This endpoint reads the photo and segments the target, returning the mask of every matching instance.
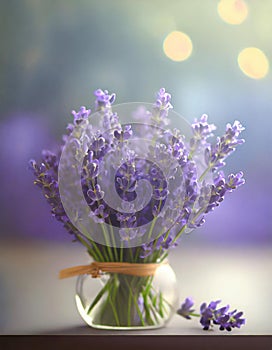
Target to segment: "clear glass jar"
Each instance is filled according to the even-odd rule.
[[[157,269],[154,276],[142,277],[113,273],[105,273],[99,278],[93,278],[89,275],[81,275],[77,278],[76,293],[75,299],[78,310],[81,316],[87,324],[94,328],[123,330],[159,328],[164,326],[170,319],[176,311],[178,306],[178,291],[175,273],[169,264],[162,264]]]

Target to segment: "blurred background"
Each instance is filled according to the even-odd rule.
[[[42,252],[46,252],[45,264],[52,263],[52,273],[55,273],[58,258],[48,251],[65,256],[69,265],[80,263],[80,253],[60,224],[50,216],[50,209],[38,189],[33,186],[33,176],[27,165],[29,158],[39,159],[42,149],[52,149],[59,142],[67,124],[72,120],[71,111],[83,105],[93,108],[93,91],[98,88],[106,89],[117,94],[116,104],[132,101],[153,102],[157,90],[162,87],[172,94],[173,109],[191,122],[204,113],[208,114],[210,122],[218,125],[217,134],[223,134],[226,123],[239,119],[246,128],[242,136],[247,140],[228,160],[225,173],[243,170],[247,183],[225,199],[220,208],[208,217],[204,226],[185,236],[177,250],[186,256],[189,249],[197,253],[207,249],[224,250],[231,266],[236,266],[233,257],[245,255],[252,263],[265,253],[268,260],[259,269],[268,273],[264,276],[266,287],[259,285],[258,291],[272,292],[271,283],[267,282],[271,264],[272,230],[271,192],[272,162],[271,140],[272,134],[272,72],[272,0],[255,1],[251,0],[172,0],[168,1],[134,0],[46,0],[0,0],[0,140],[1,187],[0,238],[1,261],[0,276],[0,309],[4,310],[0,316],[0,325],[9,330],[22,329],[23,319],[31,318],[29,330],[39,317],[42,328],[42,318],[30,312],[29,316],[23,316],[6,305],[15,305],[9,291],[26,285],[19,282],[18,267],[22,264],[33,266]],[[16,269],[18,282],[9,277]],[[256,285],[253,278],[252,283],[247,285],[247,290]],[[72,247],[66,255],[66,245]],[[34,284],[30,271],[28,278]],[[15,265],[16,258],[21,260]]]

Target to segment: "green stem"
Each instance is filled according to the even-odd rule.
[[[109,281],[100,291],[97,295],[93,302],[90,306],[87,312],[88,315],[91,311],[99,301],[107,290],[109,289]]]
[[[151,223],[150,229],[148,235],[148,240],[151,238],[155,223],[156,223],[158,217],[155,217],[152,221],[152,225]]]
[[[108,234],[105,229],[104,225],[102,222],[101,226],[105,242],[105,244],[104,246],[103,244],[103,251],[105,258],[105,259],[107,262],[111,260],[109,259],[112,258],[112,253],[110,247],[110,245],[108,241],[108,237],[107,234]],[[95,182],[93,178],[91,181],[93,188],[95,188]],[[107,246],[107,250],[109,255],[106,254],[105,249],[105,245],[106,245]],[[100,200],[97,201],[99,207],[100,204]],[[112,260],[113,262],[113,259]]]
[[[81,229],[81,231],[85,237],[89,240],[94,248],[94,249],[99,257],[98,262],[100,258],[100,261],[104,261],[104,258],[102,254],[98,248],[95,242],[90,238],[89,239],[89,235],[87,231],[83,225],[79,223],[78,224]],[[81,243],[83,242],[81,241],[80,241]],[[86,246],[85,243],[84,245]]]
[[[108,240],[108,233],[103,223],[102,222],[101,226],[103,233],[103,234],[105,241],[107,247],[108,255],[111,261],[115,261],[114,260],[112,252],[109,241]]]
[[[134,263],[137,263],[138,261],[139,256],[141,249],[138,247],[135,254]]]
[[[117,250],[116,243],[114,235],[113,226],[110,219],[109,218],[110,230],[112,241],[114,252],[115,260],[116,262],[120,259],[118,259],[118,254]]]
[[[184,231],[187,226],[188,225],[184,225],[181,230],[180,230],[176,236],[173,240],[172,244],[173,244],[177,241]]]
[[[144,320],[141,312],[138,305],[138,298],[136,297],[140,296],[136,293],[134,294],[132,290],[133,285],[135,281],[135,276],[133,276],[131,282],[129,283],[125,277],[125,281],[129,290],[129,299],[132,298],[137,311],[139,317],[142,325],[143,326],[145,325],[145,321]],[[128,312],[128,313],[131,319],[130,310],[128,310]]]
[[[98,258],[96,254],[92,248],[91,245],[90,245],[78,234],[76,234],[77,239],[86,247],[89,254],[97,261],[98,261]]]
[[[129,253],[131,262],[133,262],[133,254],[131,246],[129,249]]]
[[[127,314],[128,326],[132,325],[131,324],[131,307],[132,297],[132,293],[129,293],[128,306],[128,316]]]
[[[111,299],[110,294],[109,297],[109,301],[112,308],[115,319],[117,326],[120,326],[120,324],[117,311],[116,312],[116,308],[114,304]]]
[[[202,181],[208,172],[212,169],[213,165],[214,164],[210,164],[208,168],[207,167],[205,171],[204,171],[200,177],[198,182],[201,183],[199,182],[203,182]]]
[[[124,251],[123,244],[124,246],[123,242],[121,242],[120,251],[120,262],[123,262],[123,255]]]
[[[159,323],[159,322],[156,309],[154,308],[152,304],[152,299],[151,295],[148,295],[149,298],[151,302],[150,304],[148,304],[149,307],[152,312],[153,315],[156,322]]]
[[[168,254],[168,252],[164,252],[166,253],[164,254],[160,257],[160,261],[162,262],[163,261],[167,258]]]

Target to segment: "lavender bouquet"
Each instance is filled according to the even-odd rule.
[[[85,321],[93,327],[108,328],[156,327],[164,325],[176,310],[178,299],[175,282],[175,275],[167,261],[169,250],[177,245],[182,234],[187,233],[205,223],[205,216],[222,202],[226,193],[231,192],[244,183],[243,172],[226,176],[220,169],[225,165],[225,159],[245,140],[238,138],[244,127],[236,120],[233,125],[227,124],[225,134],[211,142],[215,126],[208,123],[206,114],[190,125],[172,110],[171,97],[164,89],[159,89],[154,105],[133,103],[114,106],[115,95],[99,89],[95,91],[95,108],[94,113],[84,107],[72,112],[74,119],[69,126],[57,153],[43,150],[41,162],[29,161],[36,178],[34,182],[42,191],[51,208],[52,215],[61,222],[74,239],[84,245],[93,261],[91,265],[77,267],[64,270],[61,277],[78,276],[76,301],[79,311]],[[90,280],[90,276],[100,278],[102,285],[95,296],[86,291],[86,280]]]

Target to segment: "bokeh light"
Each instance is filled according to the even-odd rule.
[[[247,18],[248,14],[248,7],[246,3],[242,0],[221,0],[218,5],[218,13],[222,20],[230,24],[235,25],[241,24]]]
[[[238,58],[238,63],[240,68],[244,74],[254,79],[259,79],[263,78],[268,74],[269,68],[269,63],[267,58],[263,51],[257,48],[253,47],[249,47],[244,49],[239,53]]]
[[[188,35],[182,32],[178,31],[173,31],[169,34],[168,34],[163,43],[163,48],[165,55],[169,58],[174,61],[183,61],[189,58],[192,52],[193,47],[192,42]]]

